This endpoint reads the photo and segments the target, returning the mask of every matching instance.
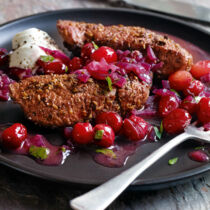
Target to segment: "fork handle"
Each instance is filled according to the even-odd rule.
[[[152,153],[147,157],[141,161],[125,171],[101,185],[90,191],[70,201],[71,207],[76,210],[103,210],[113,201],[141,174],[154,163],[158,160],[164,155],[172,149],[192,136],[186,133],[182,133],[171,140],[158,149]]]

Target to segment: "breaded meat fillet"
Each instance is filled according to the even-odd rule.
[[[193,62],[192,55],[178,44],[166,36],[163,36],[151,31],[141,27],[117,25],[105,26],[101,24],[97,24],[81,22],[77,22],[68,20],[59,20],[57,23],[57,28],[65,43],[67,43],[71,50],[74,50],[82,47],[85,43],[93,41],[98,45],[101,46],[103,45],[111,47],[115,49],[127,50],[127,49],[144,51],[149,44],[154,51],[159,60],[164,62],[163,66],[157,73],[163,77],[167,77],[172,73],[178,70],[184,70],[189,71],[191,67]]]
[[[97,81],[90,78],[87,83],[83,83],[78,80],[75,74],[67,74],[65,75],[45,75],[32,77],[22,80],[18,84],[17,82],[10,85],[10,94],[15,103],[20,104],[27,118],[40,125],[47,126],[56,127],[73,125],[78,122],[84,122],[96,117],[97,113],[104,111],[114,111],[124,115],[134,109],[140,109],[146,101],[149,95],[150,86],[142,82],[134,75],[130,75],[127,79],[127,83],[121,88],[113,87],[112,91],[109,91],[106,81]]]

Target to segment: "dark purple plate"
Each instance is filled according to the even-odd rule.
[[[64,10],[44,13],[16,20],[9,23],[5,24],[0,27],[0,46],[11,50],[11,41],[13,36],[18,32],[31,27],[37,27],[49,33],[57,42],[62,47],[62,41],[56,29],[56,21],[59,19],[67,19],[108,24],[113,24],[136,25],[145,27],[153,30],[171,34],[195,44],[205,51],[209,53],[210,39],[209,34],[201,29],[193,27],[190,24],[160,15],[147,12],[143,12],[131,10],[103,9],[76,9],[72,10]],[[91,156],[85,153],[79,152],[69,157],[64,165],[56,166],[44,166],[37,163],[32,159],[25,156],[11,154],[0,152],[0,161],[4,164],[23,172],[39,177],[50,180],[74,184],[80,184],[84,186],[98,185],[123,171],[131,166],[141,160],[164,143],[166,139],[160,141],[162,142],[146,144],[138,148],[137,152],[131,156],[124,167],[120,168],[107,168],[96,163],[92,160]],[[204,172],[210,169],[210,164],[194,162],[188,158],[187,153],[193,149],[196,145],[192,140],[179,146],[165,156],[139,177],[132,185],[135,188],[145,190],[156,189],[173,185],[199,175]],[[0,122],[24,122],[27,127],[40,133],[45,134],[52,144],[60,144],[62,139],[55,130],[49,130],[38,128],[24,119],[23,113],[19,107],[11,102],[0,102]],[[172,166],[168,166],[168,160],[173,157],[179,157],[178,163]]]

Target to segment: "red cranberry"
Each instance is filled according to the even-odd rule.
[[[171,96],[162,96],[159,103],[159,112],[160,116],[164,117],[170,113],[172,111],[179,107],[179,104],[176,98],[177,97]]]
[[[191,71],[190,71],[194,78],[199,79],[203,76],[208,74],[209,72],[210,74],[210,60],[202,60],[204,61],[200,61],[193,65],[191,69]]]
[[[120,129],[122,125],[123,122],[121,117],[118,113],[114,112],[104,112],[97,115],[96,119],[96,123],[99,124],[109,124],[107,125],[111,126],[115,133],[117,133]]]
[[[88,43],[84,45],[81,50],[81,57],[85,60],[90,59],[91,54],[95,51],[95,49],[93,43]]]
[[[69,69],[70,71],[74,71],[82,68],[83,67],[81,58],[77,57],[75,57],[70,61],[69,65]]]
[[[27,130],[25,126],[19,123],[16,123],[11,126],[3,131],[2,136],[2,142],[3,146],[7,148],[8,149],[14,149],[20,147],[22,142],[26,139],[27,135]]]
[[[87,144],[92,142],[93,140],[93,129],[91,124],[89,123],[78,123],[73,127],[72,136],[74,141],[79,144]]]
[[[50,61],[46,62],[39,59],[37,62],[39,66],[40,66],[44,69],[44,73],[47,74],[63,74],[67,72],[68,71],[68,67],[63,63],[60,60],[56,59],[52,60],[54,61]]]
[[[126,136],[132,141],[136,141],[144,139],[148,131],[148,125],[146,121],[140,117],[138,117],[134,115],[133,115],[124,120],[123,129],[125,136]]]
[[[209,160],[209,159],[208,155],[204,152],[200,150],[195,151],[191,152],[190,151],[189,156],[190,158],[195,161],[202,162],[208,162]]]
[[[95,142],[94,140],[95,144],[96,144],[103,147],[109,147],[114,144],[115,135],[113,129],[109,126],[105,124],[97,124],[94,128],[94,136]]]
[[[176,90],[179,91],[185,90],[190,84],[192,80],[193,79],[191,74],[189,72],[185,71],[178,71],[170,75],[169,80],[170,86],[171,88]]]
[[[190,124],[191,118],[190,114],[185,110],[179,108],[174,110],[166,116],[163,120],[163,127],[166,132],[173,134],[175,134],[183,131],[185,127],[186,127]]]
[[[114,49],[111,48],[106,46],[103,46],[101,47],[94,52],[91,56],[91,59],[94,60],[99,61],[103,58],[109,63],[116,62],[117,60],[117,55]]]
[[[204,87],[203,83],[197,80],[193,80],[195,81],[192,81],[188,87],[184,90],[184,94],[187,96],[190,95],[194,96],[198,96],[204,89]]]
[[[6,64],[6,63],[8,59],[8,53],[6,49],[2,48],[0,48],[0,66]]]
[[[197,115],[199,122],[203,123],[204,124],[209,123],[210,121],[210,98],[205,97],[203,98],[202,98],[198,104],[198,108]]]
[[[195,113],[197,108],[197,104],[194,98],[195,97],[189,96],[187,96],[181,103],[180,108],[182,108],[188,111],[191,115]]]

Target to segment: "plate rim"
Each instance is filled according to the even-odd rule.
[[[47,11],[25,16],[0,24],[0,31],[5,27],[10,26],[14,24],[21,23],[21,21],[27,21],[32,19],[50,15],[53,14],[60,14],[67,11],[72,12],[95,11],[95,10],[100,11],[112,11],[124,12],[139,15],[139,14],[152,16],[155,17],[160,18],[184,25],[186,27],[191,28],[198,31],[210,36],[210,32],[204,29],[203,27],[174,17],[149,11],[132,9],[124,8],[75,8],[71,9],[67,8],[68,9],[63,9],[57,10]],[[166,187],[171,186],[178,182],[185,181],[200,175],[210,170],[210,164],[207,164],[200,166],[190,170],[180,173],[174,177],[164,177],[156,179],[151,179],[144,181],[138,180],[132,184],[130,188],[134,187],[140,189],[146,189],[148,190],[153,189],[158,186],[158,189]],[[18,171],[28,174],[32,176],[51,181],[62,183],[74,184],[79,185],[93,187],[99,184],[93,183],[83,183],[76,181],[70,181],[64,180],[58,177],[40,173],[35,170],[28,169],[18,163],[14,163],[14,161],[8,159],[0,154],[0,163]]]

